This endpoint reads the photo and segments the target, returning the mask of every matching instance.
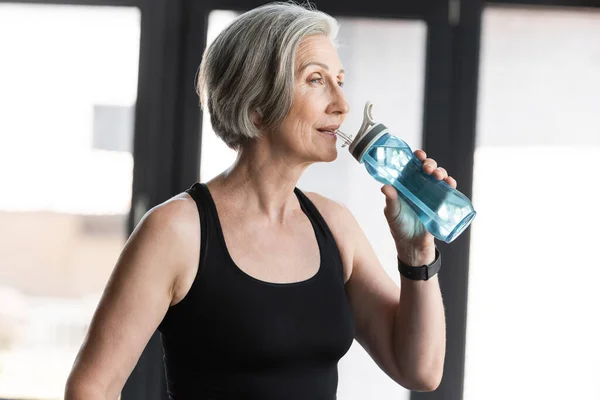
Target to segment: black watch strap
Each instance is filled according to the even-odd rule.
[[[429,279],[439,272],[441,265],[441,254],[436,246],[435,253],[435,259],[433,263],[426,265],[415,267],[405,264],[398,258],[398,269],[400,274],[411,280],[427,280]]]

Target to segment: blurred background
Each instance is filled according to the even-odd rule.
[[[440,278],[446,309],[448,348],[443,383],[434,393],[410,393],[387,377],[356,342],[340,363],[339,400],[380,399],[600,399],[600,289],[600,262],[594,251],[600,242],[600,190],[597,185],[600,156],[600,3],[594,1],[504,1],[446,0],[373,2],[315,0],[316,7],[335,16],[341,24],[339,53],[346,72],[345,93],[352,109],[342,130],[353,135],[359,129],[365,100],[374,102],[373,115],[414,149],[423,149],[458,181],[458,189],[471,198],[478,215],[467,231],[450,245],[438,244],[445,258]],[[207,115],[201,115],[193,84],[204,47],[241,12],[264,2],[239,0],[77,0],[0,2],[0,399],[62,400],[65,381],[112,268],[130,232],[148,209],[199,181],[207,181],[229,166],[236,155],[214,135]],[[382,212],[384,200],[379,184],[341,147],[336,162],[311,166],[297,186],[304,190],[316,191],[348,206],[364,229],[391,278],[399,284],[394,247]],[[165,399],[161,341],[153,336],[121,394],[123,400]]]

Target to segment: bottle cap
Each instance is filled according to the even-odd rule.
[[[357,161],[361,162],[364,155],[371,146],[374,143],[382,136],[388,132],[388,128],[383,124],[375,122],[372,117],[371,112],[373,104],[368,100],[365,105],[363,122],[359,130],[349,147],[349,151]]]

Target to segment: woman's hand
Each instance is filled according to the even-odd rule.
[[[384,209],[384,213],[390,227],[391,232],[396,244],[399,259],[408,265],[419,266],[433,262],[435,257],[435,249],[434,236],[428,232],[413,210],[399,197],[395,188],[390,185],[383,185],[382,191],[386,197],[386,205]],[[450,177],[445,169],[437,166],[437,162],[433,159],[427,158],[427,154],[422,150],[417,150],[413,152],[417,158],[424,163],[423,168],[424,172],[431,175],[438,180],[443,180],[453,188],[457,188],[457,182],[451,177]]]

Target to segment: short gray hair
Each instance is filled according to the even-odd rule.
[[[261,118],[261,127],[265,129],[277,128],[292,107],[295,67],[295,54],[301,39],[309,35],[326,34],[334,44],[340,26],[334,18],[315,9],[310,4],[304,5],[276,2],[258,7],[240,15],[235,21],[219,34],[212,44],[205,50],[198,77],[197,92],[204,110],[208,109],[214,131],[229,147],[237,150],[246,141],[260,137],[260,133],[252,122],[252,112],[257,111]]]

